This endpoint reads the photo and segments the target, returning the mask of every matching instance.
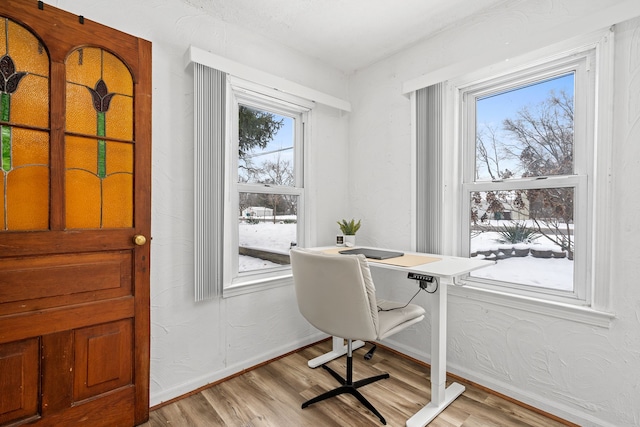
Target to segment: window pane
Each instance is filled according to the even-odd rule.
[[[573,174],[574,169],[573,150],[574,124],[574,72],[559,77],[478,98],[476,105],[476,173],[475,180],[481,181],[514,178]]]
[[[297,216],[298,196],[293,195],[275,194],[239,193],[239,273],[274,268],[289,264],[289,249],[297,243]]]
[[[471,193],[470,253],[472,257],[480,257],[496,261],[496,265],[476,271],[471,276],[498,281],[562,291],[573,291],[574,261],[573,221],[574,215],[574,188],[548,188],[544,189],[510,190]]]
[[[295,121],[292,117],[284,116],[268,111],[240,105],[239,110],[239,145],[238,182],[245,183],[255,183],[286,186],[294,186],[294,139]]]
[[[49,120],[49,71],[50,61],[46,50],[38,38],[25,27],[7,18],[1,18],[0,23],[0,115],[0,231],[45,230],[49,228],[50,149]],[[42,129],[33,129],[34,126]]]

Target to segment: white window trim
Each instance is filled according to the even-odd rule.
[[[277,112],[299,115],[303,118],[296,128],[296,142],[301,145],[296,148],[295,157],[296,170],[295,187],[286,187],[272,186],[268,188],[254,184],[237,184],[237,171],[238,167],[237,150],[238,119],[237,114],[227,114],[226,160],[225,165],[227,181],[225,192],[225,211],[224,218],[225,230],[237,230],[238,226],[236,209],[240,192],[276,192],[298,196],[297,245],[305,245],[309,227],[309,212],[307,200],[306,159],[305,153],[310,139],[310,128],[307,124],[311,119],[311,111],[315,104],[311,101],[232,76],[227,77],[227,112],[238,112],[238,104],[255,106],[259,108],[267,107]],[[225,298],[292,284],[291,268],[287,266],[262,271],[250,272],[238,274],[238,236],[236,231],[225,232],[223,271],[223,297]]]
[[[194,160],[195,190],[195,232],[201,234],[194,238],[194,254],[197,259],[194,264],[195,276],[194,284],[196,301],[218,297],[221,293],[225,297],[242,294],[281,285],[292,284],[290,273],[272,278],[268,281],[259,281],[253,286],[224,287],[223,273],[228,266],[225,266],[218,241],[223,241],[215,236],[223,235],[223,227],[218,225],[212,217],[222,217],[224,208],[229,202],[228,184],[222,185],[224,181],[220,174],[213,173],[205,167],[211,163],[203,159],[199,168],[198,162]],[[193,64],[198,64],[204,68],[215,70],[224,74],[227,86],[226,95],[229,90],[229,81],[243,81],[237,85],[260,94],[286,100],[297,105],[313,107],[316,103],[347,112],[352,111],[350,102],[286,79],[215,54],[190,45],[184,56],[185,67],[189,68]],[[217,140],[210,135],[222,128],[216,121],[220,121],[227,125],[229,121],[228,114],[220,114],[211,120],[207,120],[208,114],[216,114],[215,93],[210,93],[210,84],[207,79],[194,78],[194,91],[199,92],[194,97],[194,131],[196,144],[217,144]],[[309,114],[305,127],[304,186],[307,194],[313,194],[315,186],[313,181],[305,178],[314,175],[315,166],[311,161],[313,146],[309,137],[312,133],[314,116]],[[311,225],[315,220],[315,199],[307,197],[304,203],[305,219],[306,217],[304,234],[311,245],[315,240],[315,229],[311,230]],[[220,197],[213,191],[207,189],[221,186],[220,193],[224,192],[224,197]],[[194,146],[194,156],[200,156],[198,149],[203,146]],[[221,161],[226,162],[227,152]],[[208,173],[200,174],[203,169]],[[215,151],[207,149],[210,154]]]
[[[459,143],[461,130],[459,109],[460,99],[458,88],[468,86],[476,82],[524,69],[575,53],[583,52],[595,48],[596,63],[591,65],[596,71],[596,100],[595,119],[597,124],[594,137],[595,155],[593,162],[593,199],[591,216],[594,220],[590,225],[592,240],[590,248],[592,259],[598,261],[591,263],[590,279],[587,285],[590,295],[587,307],[470,286],[452,287],[452,295],[519,309],[603,327],[609,327],[611,319],[615,317],[611,310],[611,258],[610,219],[612,127],[612,114],[614,33],[612,29],[603,30],[518,57],[446,82],[443,103],[445,107],[443,137],[443,188],[443,231],[442,252],[446,254],[460,254],[462,237],[459,225],[464,219],[461,203],[462,161]]]
[[[470,224],[469,212],[471,208],[469,195],[471,191],[507,190],[542,188],[570,187],[575,189],[574,198],[574,229],[578,231],[578,240],[574,257],[576,266],[588,265],[588,260],[592,258],[592,238],[589,232],[592,214],[576,207],[589,204],[590,191],[588,187],[587,176],[593,176],[593,154],[595,147],[594,123],[596,74],[595,63],[595,46],[589,46],[580,51],[574,51],[563,56],[525,67],[521,70],[513,71],[504,76],[499,76],[468,84],[457,84],[456,88],[462,95],[460,128],[464,147],[462,190],[461,197],[462,211],[462,224]],[[491,93],[538,82],[575,71],[576,98],[574,130],[574,175],[551,176],[543,181],[533,178],[510,179],[497,183],[490,181],[474,181],[472,170],[476,162],[475,155],[476,133],[475,114],[476,100]],[[470,279],[469,283],[484,288],[502,291],[511,287],[514,293],[533,297],[545,295],[545,299],[572,304],[589,305],[591,300],[591,272],[585,269],[577,268],[573,279],[574,285],[573,293],[557,292],[544,288],[536,289],[516,284],[502,286],[487,280]],[[469,242],[467,234],[461,237],[459,252],[469,254]]]

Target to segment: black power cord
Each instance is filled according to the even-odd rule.
[[[379,306],[377,307],[379,312],[382,311],[390,311],[404,308],[408,306],[418,294],[421,290],[423,290],[428,293],[433,294],[438,290],[439,283],[437,280],[435,289],[431,291],[429,290],[428,289],[428,284],[433,282],[422,281],[424,280],[419,280],[419,289],[404,306],[396,307],[387,309],[383,309]]]
[[[386,312],[387,311],[391,311],[401,309],[407,307],[423,288],[419,288],[418,290],[404,306],[397,307],[386,309],[384,309],[379,306],[377,307],[379,312],[382,311]]]
[[[373,344],[370,350],[364,355],[364,359],[366,360],[370,360],[373,356],[374,353],[377,348],[377,344]]]

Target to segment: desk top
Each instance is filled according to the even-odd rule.
[[[475,270],[495,264],[495,261],[490,261],[477,259],[413,252],[406,252],[403,257],[393,258],[381,260],[368,259],[370,266],[388,269],[425,274],[442,278],[453,279]],[[322,247],[320,248],[308,248],[329,253],[337,253],[345,247]],[[408,259],[411,258],[412,264],[418,260],[424,260],[425,262],[417,265],[402,265],[405,257]],[[395,264],[393,260],[398,260]]]

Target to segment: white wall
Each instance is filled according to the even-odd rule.
[[[637,284],[640,267],[640,249],[636,243],[638,232],[640,158],[640,19],[616,25],[615,65],[613,183],[611,218],[615,219],[612,236],[612,287],[611,310],[617,315],[609,327],[599,327],[482,302],[462,296],[450,296],[449,301],[448,370],[549,412],[586,426],[640,426],[640,288]],[[406,249],[411,248],[411,107],[409,99],[402,94],[402,85],[430,72],[439,77],[435,81],[450,79],[514,56],[640,15],[640,2],[618,1],[549,0],[533,2],[520,1],[487,12],[353,75],[349,87],[353,111],[350,121],[350,194],[354,215],[364,222],[358,243]],[[425,360],[429,357],[429,324],[423,321],[418,332],[396,336],[389,344]],[[378,290],[388,296],[403,298],[414,293],[393,285],[404,278],[390,273],[379,273],[376,278]],[[369,171],[378,171],[374,178]]]
[[[342,99],[347,98],[347,77],[340,72],[301,54],[281,47],[204,15],[201,11],[178,1],[138,0],[50,0],[45,3],[151,41],[153,45],[153,142],[152,159],[153,165],[151,277],[151,405],[157,404],[319,339],[319,335],[298,313],[291,285],[257,293],[195,304],[193,299],[193,81],[191,72],[185,68],[183,57],[190,44],[202,49]],[[310,183],[320,183],[311,188],[310,198],[315,205],[312,215],[319,244],[330,244],[337,231],[335,220],[348,214],[346,178],[348,114],[319,104],[314,110],[311,124],[312,142],[310,149],[313,160]]]
[[[639,15],[637,0],[562,0],[516,1],[501,9],[489,11],[349,77],[323,64],[203,15],[198,9],[168,0],[48,0],[50,4],[153,42],[153,142],[151,404],[157,404],[316,339],[317,335],[298,314],[291,287],[282,287],[259,293],[197,304],[193,303],[192,77],[183,65],[183,55],[190,44],[352,102],[353,112],[348,115],[320,105],[314,114],[312,156],[316,186],[310,192],[315,203],[313,244],[331,244],[336,219],[354,217],[364,219],[358,243],[408,249],[411,244],[411,123],[409,99],[402,94],[402,83],[439,69],[444,79],[586,31]],[[613,239],[612,307],[617,316],[610,328],[599,328],[459,298],[450,297],[449,370],[584,425],[639,426],[638,381],[640,373],[640,291],[638,284],[640,250],[637,246],[639,199],[635,182],[640,182],[640,103],[639,38],[640,21],[618,26],[616,61],[614,184],[612,212],[616,212]],[[403,332],[393,344],[427,359],[429,328],[427,320],[415,329]],[[399,277],[378,275],[379,291],[392,295],[404,292],[387,285]]]

